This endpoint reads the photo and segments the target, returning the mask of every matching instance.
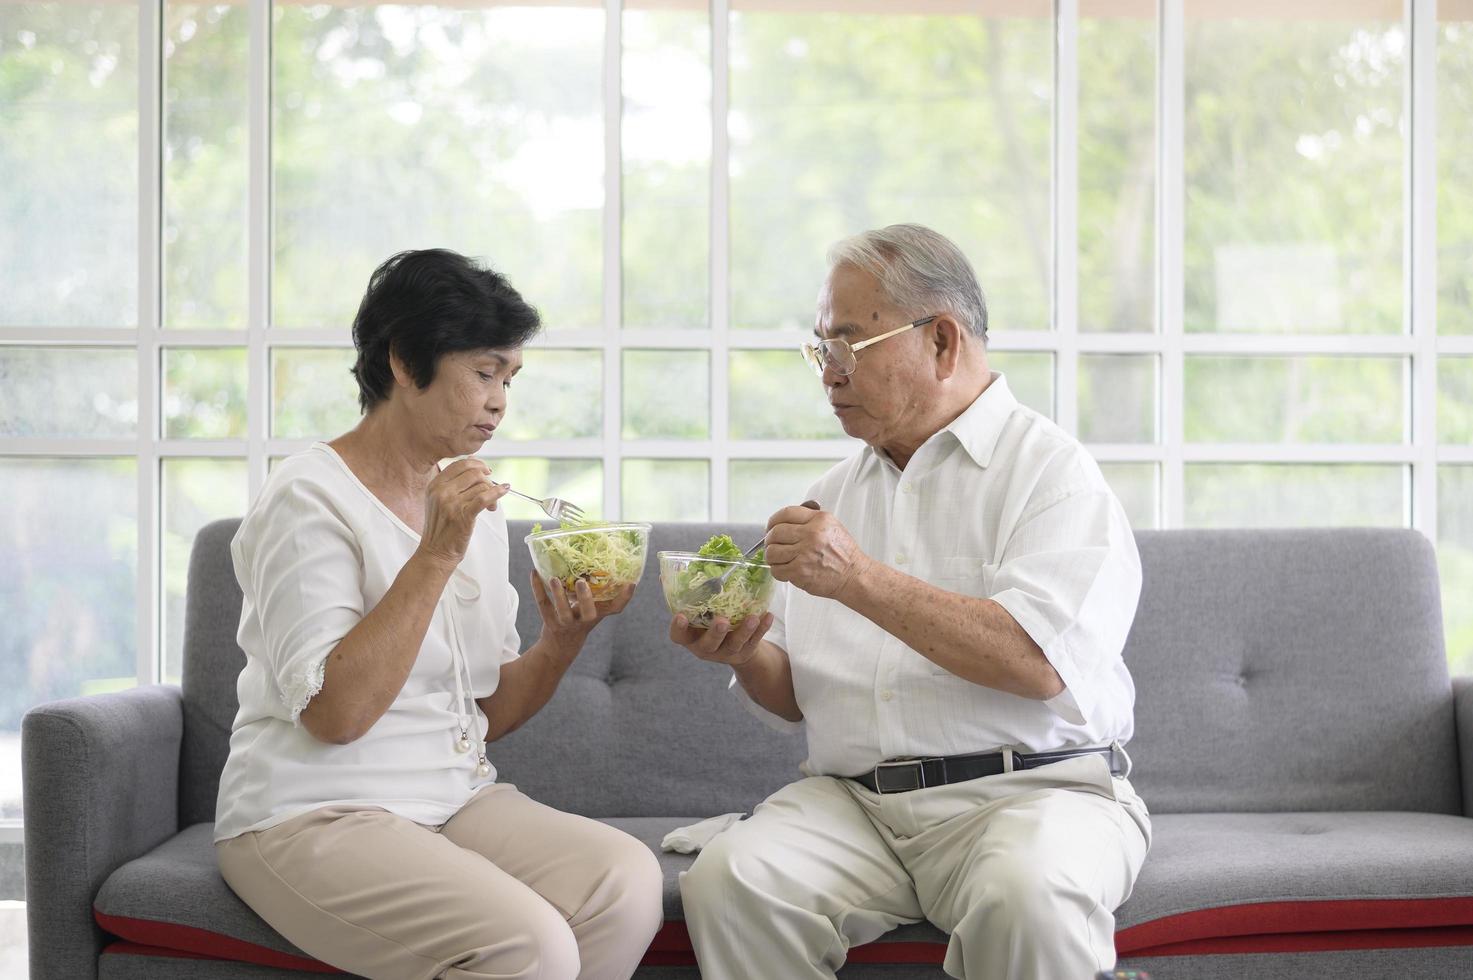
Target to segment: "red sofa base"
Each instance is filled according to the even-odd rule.
[[[1260,903],[1180,913],[1118,931],[1115,943],[1120,956],[1134,959],[1164,956],[1318,952],[1379,949],[1473,946],[1473,896],[1438,899],[1368,900]],[[341,974],[339,970],[317,960],[277,951],[191,926],[93,912],[100,927],[121,939],[105,948],[104,954],[176,957],[234,961],[323,974]],[[942,964],[947,947],[943,942],[878,941],[850,949],[848,961],[868,963]],[[695,959],[684,921],[666,922],[653,941],[642,963],[652,966],[695,966]]]

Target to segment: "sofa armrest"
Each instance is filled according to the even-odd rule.
[[[92,905],[101,885],[117,867],[149,851],[178,832],[178,779],[182,724],[182,699],[177,686],[148,686],[110,694],[59,701],[39,706],[25,715],[22,726],[24,846],[31,979],[96,978],[104,936],[93,920]]]
[[[1473,816],[1473,676],[1454,676],[1452,680],[1455,709],[1455,722],[1458,740],[1463,809],[1464,816]]]

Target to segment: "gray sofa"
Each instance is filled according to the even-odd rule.
[[[1473,679],[1447,677],[1433,549],[1414,531],[1151,531],[1139,535],[1145,589],[1126,655],[1138,685],[1135,783],[1155,812],[1155,844],[1133,895],[1117,916],[1121,961],[1163,978],[1414,976],[1473,976],[1473,767]],[[215,869],[210,833],[242,656],[233,640],[241,603],[227,552],[237,522],[225,520],[201,531],[190,564],[183,687],[156,686],[40,706],[24,722],[25,827],[32,978],[283,978],[327,971],[271,931],[228,890]],[[696,660],[668,643],[653,551],[698,545],[715,529],[708,525],[657,526],[643,585],[626,613],[600,628],[548,707],[525,728],[491,748],[503,777],[548,804],[607,820],[655,847],[666,830],[692,818],[745,809],[796,775],[804,746],[759,724],[725,691],[726,671]],[[941,977],[942,934],[919,924],[853,950],[841,977]],[[638,976],[695,977],[675,881],[687,858],[665,854],[667,921]],[[514,524],[512,579],[525,593],[529,562]],[[519,624],[525,639],[538,633],[533,602],[523,601]],[[725,527],[741,542],[759,533],[755,527]]]

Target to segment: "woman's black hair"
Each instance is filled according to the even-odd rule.
[[[357,359],[352,371],[358,385],[360,404],[365,413],[389,397],[394,381],[389,359],[391,351],[402,361],[421,390],[433,381],[438,360],[446,354],[468,350],[520,348],[540,329],[540,317],[502,275],[455,252],[443,249],[404,251],[390,257],[374,271],[352,326]]]

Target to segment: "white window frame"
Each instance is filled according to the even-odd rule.
[[[1158,474],[1156,525],[1167,529],[1184,526],[1184,467],[1201,462],[1318,463],[1395,463],[1410,470],[1407,523],[1437,542],[1437,465],[1473,463],[1473,446],[1438,446],[1436,413],[1438,357],[1473,354],[1473,338],[1437,335],[1436,129],[1437,0],[1402,0],[1408,52],[1406,98],[1404,308],[1409,331],[1394,336],[1185,334],[1183,320],[1184,0],[1158,0],[1157,91],[1156,332],[1109,334],[1079,331],[1077,279],[1078,197],[1078,0],[1055,0],[1052,330],[999,332],[989,343],[997,351],[1049,353],[1054,357],[1055,420],[1070,433],[1078,432],[1077,368],[1080,355],[1134,353],[1157,357],[1159,433],[1155,444],[1091,444],[1099,461],[1154,463]],[[270,436],[270,355],[276,347],[348,347],[347,330],[271,328],[271,0],[249,0],[248,99],[248,327],[243,330],[162,329],[162,0],[139,0],[138,327],[130,329],[0,327],[0,345],[103,347],[136,351],[140,430],[134,439],[0,439],[0,457],[125,458],[137,460],[137,681],[155,684],[162,672],[162,461],[208,457],[246,460],[251,497],[262,487],[270,459],[301,450],[310,442]],[[732,350],[793,348],[803,339],[792,331],[730,330],[728,138],[729,0],[709,0],[712,74],[709,239],[709,331],[622,329],[621,0],[603,0],[606,19],[604,52],[605,188],[602,328],[553,332],[537,340],[537,347],[600,349],[603,363],[603,429],[599,438],[509,443],[509,455],[602,460],[605,513],[620,514],[621,463],[629,457],[709,460],[711,519],[724,520],[729,508],[728,468],[733,459],[839,459],[855,446],[846,440],[730,440],[719,437],[728,424],[728,355]],[[1347,354],[1404,356],[1410,365],[1410,441],[1395,445],[1295,444],[1198,445],[1185,443],[1183,382],[1186,356],[1196,354]],[[621,430],[621,353],[633,349],[698,349],[710,352],[711,438],[703,440],[625,440]],[[244,439],[201,440],[164,438],[161,427],[161,358],[164,347],[243,347],[247,350],[247,433]],[[18,825],[0,826],[0,842],[19,839]]]

